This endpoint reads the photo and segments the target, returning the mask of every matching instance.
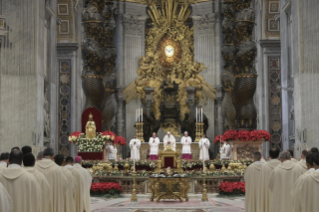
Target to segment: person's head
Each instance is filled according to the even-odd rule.
[[[171,135],[170,132],[167,132],[167,135],[170,136]]]
[[[12,148],[11,151],[15,149],[19,150],[20,152],[20,148],[16,146]]]
[[[133,137],[136,138],[137,137],[135,133]]]
[[[20,150],[16,149],[15,149],[11,151],[9,160],[9,164],[17,164],[21,166],[23,158],[23,154]]]
[[[319,154],[317,151],[316,153],[312,153],[312,157],[315,170],[316,169],[318,169],[319,167]]]
[[[301,155],[301,159],[306,159],[306,157],[309,153],[308,150],[303,150]]]
[[[204,134],[201,135],[203,136],[201,137],[206,138],[206,135]]]
[[[68,156],[65,160],[65,164],[68,165],[72,165],[73,166],[74,165],[74,161],[73,157]]]
[[[271,148],[269,151],[269,156],[271,159],[275,159],[278,158],[280,152],[278,148]]]
[[[294,154],[293,150],[289,149],[290,150],[286,150],[290,153],[291,158],[294,158]]]
[[[64,161],[64,155],[60,154],[59,154],[55,155],[55,156],[54,160],[57,165],[62,166]]]
[[[154,137],[156,137],[156,133],[154,131],[152,135]]]
[[[310,152],[306,157],[306,164],[308,169],[309,169],[314,167],[313,158],[313,154],[315,154]]]
[[[9,161],[10,153],[6,152],[2,152],[4,153],[1,153],[0,158],[0,163],[2,161],[8,163],[9,163]]]
[[[289,160],[291,160],[291,156],[289,152],[290,151],[282,151],[281,153],[280,151],[279,157],[282,163],[283,162]]]
[[[29,146],[23,146],[21,150],[22,151],[24,155],[28,153],[32,153],[32,148]]]
[[[253,157],[254,161],[260,161],[261,159],[261,153],[259,152],[254,152]]]
[[[314,153],[319,152],[318,148],[316,147],[312,147],[310,150],[310,152]]]
[[[35,158],[33,154],[32,153],[28,153],[24,155],[23,158],[23,163],[25,167],[33,167],[35,164]]]
[[[184,133],[185,136],[188,136],[188,132],[186,130]]]
[[[74,162],[77,163],[82,164],[82,157],[80,156],[76,156]]]
[[[40,161],[38,160],[42,160],[44,151],[40,151],[37,156],[37,160]]]
[[[49,147],[47,147],[43,152],[43,158],[47,158],[52,159],[54,158],[54,152],[53,148]]]

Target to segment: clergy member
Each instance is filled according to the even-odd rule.
[[[160,141],[158,137],[156,137],[156,133],[154,132],[152,136],[149,140],[150,152],[150,160],[158,160],[158,150]]]
[[[43,151],[40,151],[37,156],[37,161],[42,160],[43,156]]]
[[[7,168],[9,160],[9,158],[10,154],[7,152],[3,152],[5,153],[1,153],[0,158],[0,171],[3,169]]]
[[[188,136],[188,132],[186,131],[185,130],[184,135],[181,139],[182,149],[182,159],[192,159],[191,150],[191,148],[192,138]]]
[[[270,176],[269,180],[269,184],[268,186],[270,190],[271,194],[271,205],[270,212],[284,212],[292,211],[292,200],[289,194],[294,184],[297,180],[303,173],[301,169],[298,167],[297,163],[291,161],[291,157],[289,151],[282,151],[279,155],[281,162],[273,171]]]
[[[244,176],[245,184],[245,212],[257,212],[259,203],[258,194],[260,183],[260,178],[261,168],[263,164],[260,160],[261,158],[261,153],[256,151],[253,155],[254,163],[248,166],[248,167],[245,172]]]
[[[117,161],[117,149],[115,145],[116,144],[112,144],[112,143],[108,145],[108,160],[111,161]]]
[[[74,159],[71,157],[67,157],[65,160],[65,164],[66,164],[64,168],[70,170],[73,175],[73,176],[76,180],[77,184],[75,193],[76,211],[76,212],[81,211],[81,212],[84,211],[84,201],[83,203],[84,197],[84,190],[86,182],[84,178],[83,176],[82,178],[80,171],[74,167]]]
[[[230,159],[230,145],[226,143],[228,142],[224,141],[223,140],[223,145],[220,149],[220,158],[223,159]]]
[[[90,190],[92,182],[92,177],[88,170],[82,167],[82,158],[81,156],[77,156],[76,158],[75,156],[75,162],[74,167],[80,172],[82,177],[83,177],[85,181],[84,192],[84,203],[85,211],[87,212],[91,211],[90,207],[91,203],[90,196]]]
[[[291,196],[293,205],[292,204],[293,210],[291,211],[296,212],[300,212],[302,211],[301,207],[300,194],[300,189],[303,182],[305,178],[313,172],[315,171],[314,167],[313,158],[313,154],[315,153],[307,153],[306,160],[306,164],[308,171],[307,171],[299,177],[294,186],[291,192]]]
[[[291,157],[291,161],[297,163],[298,163],[298,159],[297,161],[294,157],[294,151],[290,149],[287,151],[290,153]]]
[[[32,148],[29,146],[23,146],[21,149],[22,153],[25,155],[28,153],[32,153]]]
[[[64,155],[60,154],[57,155],[56,154],[54,160],[57,165],[60,166],[68,181],[68,186],[65,197],[64,202],[65,200],[64,209],[65,207],[64,211],[67,212],[76,212],[75,194],[77,183],[77,182],[70,170],[66,169],[63,167],[64,161]]]
[[[259,195],[259,200],[258,211],[263,212],[271,212],[270,207],[271,209],[271,195],[268,186],[269,177],[271,173],[274,169],[277,166],[281,163],[278,159],[279,155],[280,152],[278,148],[273,148],[269,150],[269,154],[270,160],[262,165],[260,176],[261,174],[260,183],[260,187],[258,197]]]
[[[0,173],[0,181],[6,189],[13,202],[13,212],[40,212],[40,210],[42,199],[42,192],[39,184],[34,176],[21,167],[23,157],[23,153],[17,149],[11,150],[9,161],[9,165],[7,169],[3,169]]]
[[[135,137],[137,136],[135,134],[133,138],[133,139],[130,140],[130,144],[129,144],[131,151],[131,159],[136,161],[139,160],[140,160],[140,156],[139,151],[141,145],[141,141]]]
[[[316,147],[312,147],[310,150],[310,152],[314,153],[319,152],[318,148]]]
[[[41,210],[39,211],[44,212],[48,212],[49,210],[49,206],[51,199],[51,195],[52,191],[50,186],[44,174],[34,168],[35,162],[35,158],[33,154],[31,153],[26,153],[23,158],[24,169],[30,173],[35,177],[41,188],[43,196],[42,194]]]
[[[202,137],[199,142],[200,154],[200,160],[208,160],[210,159],[209,154],[210,141],[206,138],[205,134],[203,134]]]
[[[65,205],[64,197],[66,193],[68,186],[68,181],[62,169],[53,161],[54,157],[54,151],[50,146],[43,151],[43,159],[37,162],[34,168],[44,174],[51,188],[51,201],[49,205],[49,212],[59,212],[64,211],[64,203]]]
[[[13,205],[12,200],[9,194],[5,188],[0,181],[0,211],[7,212],[12,212],[13,210]]]
[[[301,169],[305,170],[304,171],[304,172],[308,171],[308,168],[306,164],[306,156],[308,155],[308,151],[307,150],[303,150],[301,156],[300,161],[296,163],[299,165],[300,165]]]
[[[168,149],[167,148],[167,146],[170,146],[173,151],[176,151],[176,140],[174,136],[170,134],[172,133],[168,132],[167,133],[166,135],[165,135],[163,139],[164,143],[164,150]]]

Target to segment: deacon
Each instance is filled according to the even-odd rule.
[[[12,200],[10,196],[5,188],[0,181],[0,211],[8,212],[12,212],[13,211],[13,207]]]
[[[114,147],[115,143],[114,145],[112,143],[108,145],[108,160],[111,161],[117,161],[117,149],[115,145]]]
[[[304,170],[304,172],[308,171],[308,168],[306,164],[306,156],[308,155],[308,151],[307,150],[303,150],[301,156],[300,161],[296,163],[300,166],[300,168]]]
[[[19,149],[13,149],[10,154],[9,165],[7,169],[3,169],[0,173],[0,181],[6,189],[13,202],[13,212],[39,212],[41,207],[42,199],[42,191],[35,177],[20,166],[22,165],[23,154]],[[0,204],[0,208],[2,207]]]
[[[170,134],[172,133],[168,132],[167,133],[164,137],[163,139],[164,143],[164,150],[166,150],[167,146],[170,146],[173,151],[176,151],[176,140],[174,136]]]
[[[261,153],[256,151],[253,155],[254,163],[248,166],[248,167],[245,172],[244,176],[245,184],[245,211],[248,212],[257,212],[258,210],[259,199],[258,198],[258,192],[260,184],[261,168],[263,164],[260,160],[261,158]]]
[[[81,156],[77,156],[76,158],[75,156],[75,162],[74,167],[80,172],[82,177],[83,177],[85,181],[84,188],[84,207],[86,212],[87,212],[91,211],[90,207],[91,203],[90,196],[90,190],[92,182],[92,177],[88,170],[82,167],[82,158]]]
[[[35,177],[41,188],[43,196],[42,194],[41,210],[39,211],[44,212],[48,212],[49,210],[49,205],[51,201],[51,195],[52,191],[50,186],[44,174],[34,168],[35,162],[35,158],[33,154],[31,153],[26,153],[23,158],[24,169],[30,173]]]
[[[79,171],[79,170],[74,167],[74,159],[71,157],[67,157],[65,160],[65,164],[66,164],[64,168],[70,171],[75,179],[76,179],[77,185],[75,189],[75,196],[76,208],[76,212],[81,211],[79,212],[83,212],[84,210],[84,201],[83,203],[84,197],[84,190],[86,182],[84,178],[82,177],[80,172]]]
[[[3,169],[7,168],[9,160],[9,158],[10,154],[7,152],[3,152],[5,153],[1,153],[0,158],[0,171]]]
[[[209,154],[210,141],[206,138],[205,134],[203,134],[201,140],[199,141],[200,155],[200,160],[208,160],[210,159]]]
[[[293,210],[291,211],[296,212],[302,212],[300,198],[300,188],[305,178],[315,171],[314,167],[313,158],[313,154],[315,153],[308,153],[306,157],[306,164],[308,171],[307,171],[299,177],[294,186],[291,192],[291,196],[293,205],[292,204]]]
[[[156,133],[154,132],[152,136],[149,140],[150,152],[150,160],[158,160],[158,149],[160,141],[158,137],[156,137]]]
[[[139,151],[141,145],[141,141],[135,137],[137,136],[135,134],[133,138],[133,139],[130,140],[130,144],[128,145],[130,145],[131,153],[131,159],[135,161],[140,160],[140,156]]]
[[[68,183],[69,183],[62,169],[53,161],[54,159],[54,150],[50,147],[49,147],[44,150],[42,160],[38,161],[35,166],[35,170],[36,169],[42,173],[43,173],[47,180],[51,188],[51,201],[49,205],[49,212],[59,212],[64,211],[65,197],[68,187]]]
[[[271,193],[271,206],[270,211],[275,212],[292,211],[292,200],[289,194],[294,184],[297,180],[303,173],[303,172],[296,163],[291,161],[291,157],[289,151],[282,151],[279,155],[281,162],[272,172],[269,178],[269,182],[268,186]]]
[[[186,131],[185,130],[184,135],[181,139],[181,144],[183,145],[182,150],[182,159],[191,159],[192,157],[191,152],[191,148],[192,138],[188,136],[188,132]]]
[[[274,169],[277,166],[281,163],[278,159],[279,155],[280,152],[278,148],[273,148],[269,150],[269,154],[270,160],[262,165],[260,176],[261,174],[260,182],[259,195],[258,193],[259,199],[259,204],[258,209],[260,209],[256,211],[265,212],[271,212],[270,207],[271,209],[271,196],[269,191],[268,184],[269,178],[271,173]]]

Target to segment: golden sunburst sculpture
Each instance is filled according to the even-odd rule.
[[[190,112],[187,102],[187,94],[186,87],[196,87],[196,103],[200,101],[205,104],[208,96],[212,101],[216,96],[216,91],[212,86],[208,84],[200,74],[201,71],[206,68],[202,63],[198,63],[194,61],[194,48],[193,27],[191,28],[185,24],[191,12],[188,4],[179,5],[178,1],[170,0],[164,0],[161,5],[161,9],[157,9],[156,4],[152,3],[148,12],[152,22],[153,27],[149,28],[146,33],[146,55],[139,59],[138,79],[131,83],[124,91],[124,95],[127,103],[134,98],[141,99],[145,103],[146,94],[144,88],[149,87],[154,87],[152,110],[157,121],[161,118],[160,106],[164,98],[161,86],[164,80],[179,84],[178,94],[175,98],[180,107],[180,119],[184,120],[186,115]]]

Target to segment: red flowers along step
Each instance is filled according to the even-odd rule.
[[[119,183],[111,182],[103,182],[99,183],[92,183],[91,187],[90,192],[92,196],[102,196],[107,194],[114,195],[119,195],[122,190],[122,188],[120,184]]]
[[[238,140],[243,141],[255,141],[263,139],[266,141],[269,141],[271,137],[270,133],[264,130],[255,130],[251,131],[243,130],[236,131],[238,130],[228,130],[222,135],[215,136],[214,143],[218,143],[222,141]]]
[[[222,195],[244,195],[245,193],[245,182],[232,182],[224,181],[226,182],[222,182],[219,187],[219,194]]]

